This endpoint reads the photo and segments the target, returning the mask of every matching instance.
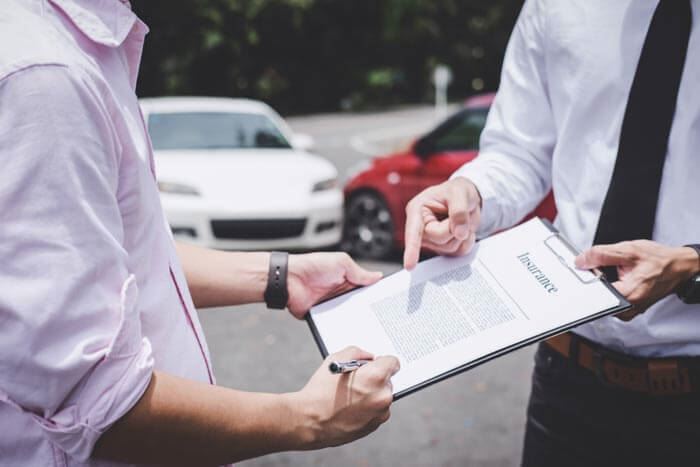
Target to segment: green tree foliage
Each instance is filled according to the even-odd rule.
[[[428,101],[432,96],[431,73],[436,64],[444,63],[453,69],[452,98],[461,98],[478,91],[495,89],[505,46],[523,0],[131,0],[135,9],[151,28],[146,44],[138,91],[141,96],[168,95],[220,95],[262,99],[285,113],[335,110],[341,108],[367,108],[399,103]]]

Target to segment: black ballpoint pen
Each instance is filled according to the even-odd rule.
[[[347,361],[334,361],[329,364],[329,371],[334,374],[340,374],[349,372],[353,371],[370,362],[370,360],[351,360]]]

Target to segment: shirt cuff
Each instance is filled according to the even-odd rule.
[[[452,174],[450,180],[461,177],[470,180],[476,187],[479,192],[482,201],[480,223],[476,233],[478,239],[487,237],[498,229],[499,209],[497,193],[490,179],[485,170],[475,164],[476,161],[465,165]]]
[[[121,307],[122,315],[118,329],[101,362],[95,366],[76,391],[76,395],[69,398],[59,411],[47,417],[43,417],[33,413],[31,415],[40,426],[48,439],[60,449],[73,458],[83,461],[89,458],[99,437],[137,403],[150,383],[154,365],[150,341],[141,335],[141,325],[137,302],[138,293],[133,274],[124,282],[121,293]],[[18,405],[4,397],[6,401],[22,410]]]

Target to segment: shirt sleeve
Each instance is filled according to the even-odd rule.
[[[480,142],[480,154],[476,159],[456,171],[451,178],[466,177],[475,183],[479,190],[483,201],[481,226],[477,235],[483,236],[500,229],[512,226],[537,206],[551,188],[552,153],[556,139],[556,130],[547,89],[543,33],[544,27],[544,14],[538,0],[527,0],[523,7],[509,42],[504,61],[499,90],[490,111]]]
[[[8,404],[32,417],[54,445],[76,459],[88,459],[99,436],[138,401],[151,380],[153,362],[149,340],[142,336],[136,282],[129,269],[118,197],[120,148],[104,104],[90,82],[77,71],[58,64],[27,68],[0,80],[0,165],[3,175],[0,190],[0,282],[0,403]]]

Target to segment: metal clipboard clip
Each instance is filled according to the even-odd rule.
[[[574,259],[579,253],[565,238],[558,233],[554,233],[543,241],[549,249],[569,271],[571,271],[582,283],[587,284],[600,280],[603,276],[599,270],[582,270],[575,267]]]

